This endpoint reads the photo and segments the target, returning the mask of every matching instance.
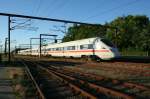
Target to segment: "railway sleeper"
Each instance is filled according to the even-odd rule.
[[[75,90],[75,91],[80,93],[83,97],[94,99],[95,99],[97,98],[92,95],[86,92],[74,85],[65,80],[64,82],[68,82],[69,86]],[[63,82],[63,78],[59,76],[58,76],[52,72],[47,69],[40,66],[39,65],[40,68],[46,71],[51,74],[52,74],[56,77],[62,80]],[[59,98],[59,97],[58,96],[58,98]],[[56,98],[55,97],[55,99],[56,99]]]
[[[51,92],[47,91],[47,93],[49,98],[51,98],[56,99],[60,97],[61,98],[65,98],[70,97],[74,95],[73,91],[69,90],[65,90],[63,91],[59,91],[53,92],[49,91]]]
[[[80,73],[79,71],[77,72],[83,76],[81,77],[77,77],[83,80],[85,79],[85,80],[90,82],[93,83],[97,84],[98,85],[104,86],[108,88],[112,88],[118,90],[116,91],[121,91],[131,95],[134,96],[139,96],[139,93],[145,91],[149,89],[145,87],[144,86],[138,85],[131,83],[125,83],[117,80],[109,79],[105,79],[101,80],[101,79],[96,81],[96,79],[99,79],[99,77],[96,77],[92,76],[94,79],[95,77],[95,82],[93,81],[91,81],[91,77],[89,77],[92,75]],[[65,71],[69,71],[73,73],[75,71],[65,69]],[[84,78],[83,75],[86,75]],[[75,74],[77,74],[76,72]],[[86,79],[87,78],[89,79]],[[123,91],[124,90],[126,91]]]
[[[51,89],[47,92],[54,93],[59,91],[63,91],[62,92],[66,90],[69,90],[68,86],[60,86],[62,87],[50,88]]]
[[[117,98],[120,98],[121,99],[121,98],[125,98],[125,99],[134,99],[133,97],[121,93],[119,92],[114,91],[110,89],[104,88],[104,87],[101,87],[93,84],[90,84],[88,83],[89,88],[92,88],[92,89],[97,89],[99,93],[103,93],[104,95],[106,95],[106,98],[107,96],[110,96],[110,97],[112,96]],[[69,79],[71,81],[71,80],[77,82],[76,84],[77,84],[81,86],[81,85],[84,85],[85,86],[84,84],[85,84],[84,81],[78,80],[74,78],[72,78],[68,76],[63,74],[57,73],[55,72],[56,74],[66,79]],[[84,86],[83,88],[85,88]],[[80,83],[77,83],[80,82]],[[80,85],[80,84],[82,84]]]

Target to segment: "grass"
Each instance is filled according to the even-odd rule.
[[[125,50],[120,52],[122,56],[148,56],[146,51],[140,51],[132,50],[128,51],[130,50]]]

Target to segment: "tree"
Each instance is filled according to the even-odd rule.
[[[87,25],[78,25],[74,24],[73,26],[69,28],[67,34],[64,36],[63,41],[64,42],[69,41],[82,39],[87,38],[99,36],[105,36],[106,32],[105,28],[102,27],[97,25],[91,25],[93,26]]]
[[[148,17],[143,15],[137,15],[135,16],[131,15],[127,15],[129,16],[124,16],[116,18],[116,19],[111,22],[104,24],[111,27],[117,27],[118,29],[117,35],[115,35],[115,29],[107,28],[107,29],[103,27],[96,25],[78,25],[74,24],[73,26],[69,28],[67,33],[66,34],[63,39],[63,42],[75,40],[87,38],[99,36],[100,37],[104,37],[112,41],[113,42],[117,41],[117,46],[120,50],[127,49],[135,49],[143,51],[146,50],[150,49],[150,22]]]
[[[147,28],[149,27],[148,24],[149,26],[149,21],[148,17],[144,16],[134,16],[131,15],[127,16],[119,17],[113,21],[109,23],[109,26],[113,26],[118,28],[119,30],[117,36],[117,41],[118,45],[117,45],[120,49],[133,48],[139,49],[143,50],[143,46],[140,46],[143,44],[143,40],[147,40],[148,38],[144,37],[147,35],[144,33],[149,33]],[[113,31],[112,30],[108,30],[106,34],[107,38],[109,38],[113,41],[115,40]]]

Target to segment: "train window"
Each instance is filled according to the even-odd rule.
[[[80,45],[80,49],[82,50],[87,49],[93,49],[93,44],[86,44],[84,45]]]
[[[71,50],[75,50],[75,46],[71,46]]]
[[[46,51],[51,51],[51,48],[47,48],[49,49],[46,49]]]
[[[70,50],[70,47],[67,47],[67,50]]]
[[[60,51],[63,51],[65,49],[62,47],[60,47]]]
[[[111,47],[115,47],[115,45],[113,43],[106,39],[101,39],[102,42]]]
[[[60,47],[57,49],[60,51],[62,51],[62,48]]]
[[[80,49],[85,50],[83,49],[88,49],[88,45],[86,44],[84,45],[80,45]]]
[[[55,51],[55,48],[52,48],[52,51]]]
[[[67,50],[75,50],[75,46],[69,46],[68,45]]]
[[[93,44],[88,44],[88,49],[93,49]]]
[[[59,48],[56,48],[56,51],[59,51]]]
[[[64,47],[64,51],[68,50],[67,49],[67,47]]]

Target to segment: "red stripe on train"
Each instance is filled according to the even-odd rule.
[[[93,50],[78,50],[76,51],[64,51],[64,52],[64,53],[71,52],[93,52]],[[94,52],[109,52],[109,50],[105,50],[107,49],[103,50],[94,50]],[[63,51],[48,51],[50,53],[62,53]]]

